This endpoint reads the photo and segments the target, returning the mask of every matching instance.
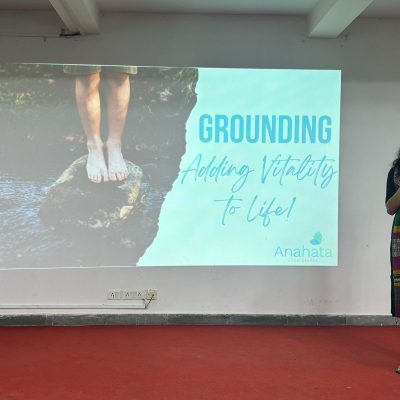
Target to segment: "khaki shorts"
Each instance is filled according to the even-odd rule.
[[[64,65],[63,68],[64,73],[73,75],[77,76],[88,75],[94,74],[102,71],[105,72],[117,73],[133,75],[137,74],[137,66],[112,66],[90,65]]]

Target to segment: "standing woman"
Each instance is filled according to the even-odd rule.
[[[392,167],[388,173],[386,195],[386,208],[389,215],[394,215],[394,219],[392,228],[391,243],[391,312],[394,317],[400,317],[400,189],[399,191],[400,183],[400,149],[399,149],[396,160],[394,160]],[[400,367],[395,371],[400,373]]]

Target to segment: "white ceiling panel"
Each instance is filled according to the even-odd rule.
[[[0,0],[0,10],[51,10],[52,7],[48,0]]]
[[[370,17],[376,18],[374,17],[389,18],[400,18],[400,0],[375,0],[361,15],[361,17]]]
[[[106,12],[112,11],[141,12],[148,12],[191,13],[213,13],[256,14],[287,15],[308,15],[318,2],[318,0],[97,0],[100,10]],[[361,15],[361,17],[395,18],[400,18],[400,0],[375,0]],[[0,10],[53,10],[49,0],[0,0]]]
[[[318,0],[98,0],[101,11],[127,11],[150,12],[169,12],[192,13],[215,13],[256,14],[260,13],[264,14],[303,15],[307,14],[318,2]]]

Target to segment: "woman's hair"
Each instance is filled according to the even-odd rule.
[[[393,166],[396,170],[400,171],[400,148],[397,153],[397,157],[393,162]]]

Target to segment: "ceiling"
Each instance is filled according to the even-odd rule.
[[[318,0],[97,0],[100,11],[110,12],[117,11],[142,12],[149,12],[194,13],[257,14],[284,15],[308,15],[318,2]],[[400,18],[400,0],[375,0],[361,15],[361,17]],[[0,0],[0,10],[53,10],[49,0]],[[350,2],[353,0],[346,0]]]

